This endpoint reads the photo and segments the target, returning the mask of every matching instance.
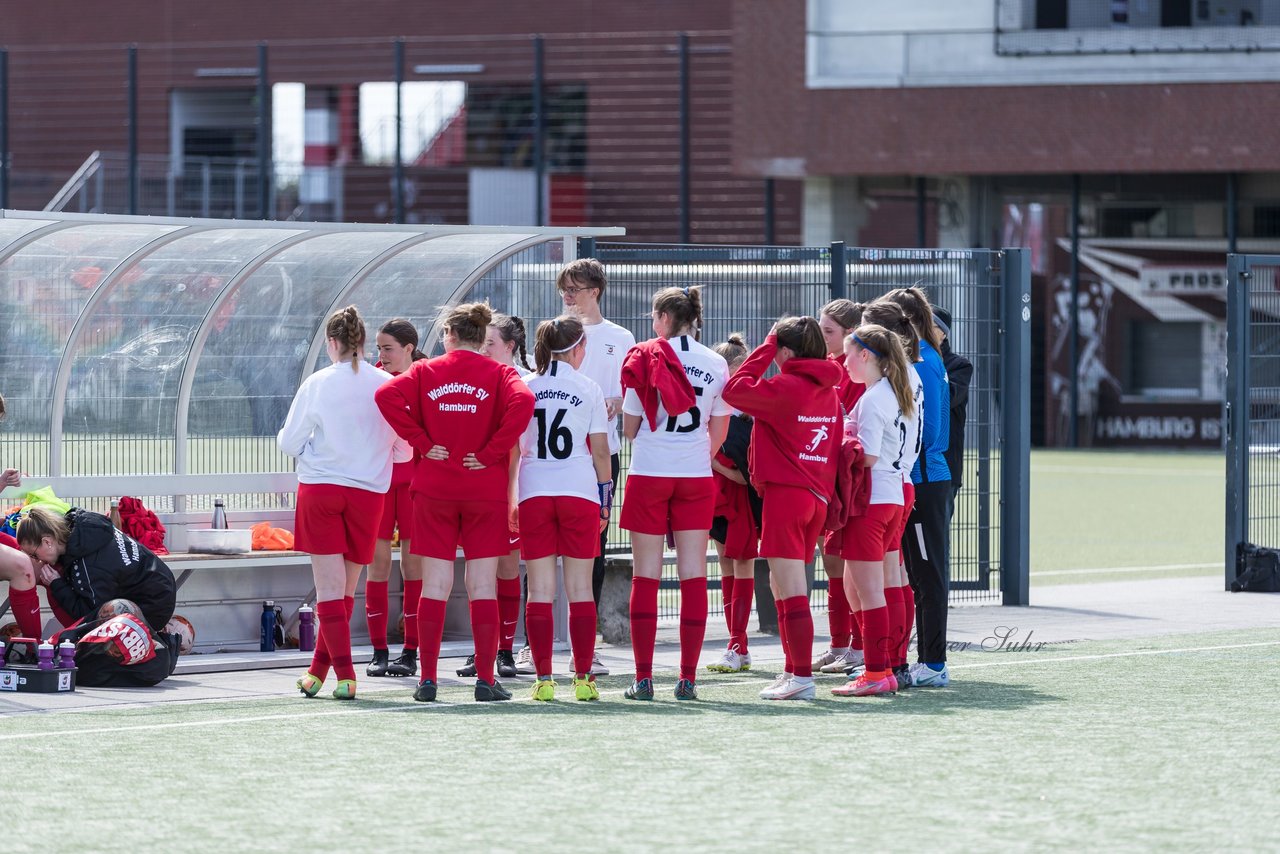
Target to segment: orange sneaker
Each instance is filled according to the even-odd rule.
[[[867,696],[888,693],[895,693],[898,687],[891,672],[878,679],[871,678],[864,672],[855,680],[851,681],[844,685],[832,689],[832,693],[837,696]]]

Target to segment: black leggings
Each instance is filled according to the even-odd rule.
[[[949,524],[954,495],[949,480],[917,484],[915,488],[915,503],[903,536],[902,551],[910,585],[914,594],[918,632],[918,661],[938,664],[946,661],[946,636],[949,581]]]

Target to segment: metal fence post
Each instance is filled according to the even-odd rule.
[[[689,83],[689,45],[687,33],[679,33],[679,203],[680,243],[691,243],[690,180],[690,106]]]
[[[8,54],[7,50],[0,49],[0,209],[7,209],[9,205],[9,165],[10,161],[9,150],[8,91],[9,82],[8,75]]]
[[[917,176],[915,186],[916,243],[917,248],[925,248],[927,239],[926,234],[926,213],[927,191],[926,178]]]
[[[596,258],[596,241],[594,237],[579,237],[577,243],[577,258]]]
[[[128,214],[134,215],[138,214],[138,191],[139,187],[138,164],[138,137],[137,130],[138,116],[137,91],[138,87],[137,66],[137,45],[131,45],[128,49],[127,59],[128,87],[127,99],[128,103],[127,175],[128,185]]]
[[[544,183],[546,176],[545,149],[546,118],[545,113],[545,90],[544,39],[541,35],[534,38],[533,129],[533,155],[535,179],[535,225],[543,227],[546,223],[546,201],[544,197]]]
[[[830,283],[831,299],[840,299],[846,297],[847,287],[847,273],[846,246],[843,241],[836,241],[830,244],[831,272]]]
[[[776,244],[776,218],[775,195],[775,179],[767,176],[764,180],[764,240],[766,244],[771,246]]]
[[[1239,574],[1239,546],[1248,541],[1248,503],[1249,433],[1248,427],[1250,330],[1249,325],[1249,285],[1251,276],[1247,256],[1232,253],[1228,257],[1227,331],[1227,358],[1225,392],[1226,464],[1225,583],[1226,590]]]
[[[1235,254],[1238,250],[1238,227],[1239,217],[1238,194],[1238,184],[1237,173],[1232,172],[1227,174],[1226,195],[1226,228],[1229,254]]]
[[[1004,605],[1028,605],[1030,568],[1029,529],[1030,480],[1029,476],[1030,390],[1030,348],[1031,306],[1029,249],[1005,249],[1001,266],[1001,323],[1003,343],[1001,350],[1001,483],[1000,540],[1002,601]]]
[[[405,222],[405,205],[403,159],[402,145],[404,124],[403,117],[403,99],[402,92],[404,81],[404,41],[398,38],[393,44],[393,76],[395,87],[395,134],[393,172],[393,221],[398,224]]]
[[[261,42],[258,46],[258,66],[256,88],[258,104],[257,130],[258,192],[259,218],[264,220],[271,219],[270,205],[271,193],[271,116],[270,93],[268,78],[268,48],[266,42]]]
[[[1069,422],[1068,435],[1069,447],[1078,448],[1079,396],[1079,309],[1080,275],[1079,259],[1081,178],[1079,174],[1073,174],[1071,183],[1070,226],[1070,298],[1069,315],[1070,319],[1068,369],[1069,393]]]

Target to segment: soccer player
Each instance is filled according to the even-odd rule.
[[[421,678],[413,699],[424,703],[436,700],[438,661],[448,597],[453,585],[455,555],[460,544],[467,563],[466,578],[477,670],[476,701],[510,700],[511,694],[495,679],[494,666],[499,640],[499,616],[496,593],[497,559],[509,552],[509,463],[511,451],[531,419],[535,400],[514,369],[486,357],[481,352],[493,314],[486,303],[468,303],[449,310],[442,321],[444,356],[416,362],[407,372],[390,380],[375,396],[378,407],[395,430],[421,454],[411,489],[414,499],[414,536],[411,549],[424,558],[423,596],[418,609]]]
[[[861,615],[865,669],[857,679],[832,690],[837,696],[861,696],[896,691],[897,685],[889,665],[892,641],[884,588],[885,555],[895,547],[903,500],[902,456],[906,445],[906,421],[915,409],[906,354],[898,336],[883,327],[865,323],[848,336],[846,366],[852,378],[868,387],[847,420],[846,428],[855,432],[865,454],[863,463],[870,471],[871,485],[869,506],[863,514],[852,518],[842,533],[842,555],[845,559],[844,580],[851,603],[857,601]]]
[[[602,529],[607,526],[612,502],[612,486],[607,438],[608,420],[603,394],[598,385],[577,371],[585,355],[586,337],[581,321],[567,315],[539,324],[535,347],[537,373],[526,380],[536,400],[533,418],[521,439],[519,477],[519,526],[529,585],[525,624],[537,676],[532,691],[533,700],[553,700],[555,684],[552,678],[553,600],[556,589],[556,557],[563,558],[565,588],[569,601],[569,628],[573,657],[575,698],[585,701],[600,699],[592,672],[597,616],[590,579]]]
[[[356,677],[351,654],[350,619],[354,609],[354,593],[362,567],[372,561],[386,494],[390,487],[394,463],[412,460],[412,452],[373,405],[375,393],[392,377],[386,372],[362,362],[367,330],[355,305],[333,313],[326,322],[326,346],[331,365],[310,375],[299,388],[276,442],[283,453],[295,458],[299,484],[295,517],[295,540],[297,549],[310,553],[317,598],[316,616],[319,621],[319,636],[311,666],[296,685],[307,698],[318,695],[331,665],[339,680],[332,696],[349,701],[356,697]],[[127,596],[145,607],[138,596]]]
[[[608,285],[604,268],[595,258],[582,258],[568,263],[558,272],[556,284],[566,311],[577,316],[583,323],[586,336],[586,354],[579,371],[599,385],[604,395],[609,416],[608,435],[612,483],[616,485],[620,469],[619,451],[620,443],[617,419],[622,410],[623,394],[621,379],[623,361],[627,353],[636,343],[631,331],[604,318],[600,305]],[[593,565],[593,600],[598,608],[604,576],[604,558],[607,536],[607,528],[600,532],[601,550]],[[592,674],[598,676],[608,675],[609,671],[597,654],[593,657]]]
[[[822,567],[828,579],[828,617],[830,636],[829,648],[813,662],[812,669],[826,673],[838,673],[863,664],[861,636],[850,604],[844,592],[843,561],[839,554],[839,531],[827,532],[823,540]],[[861,322],[864,305],[845,299],[835,299],[822,306],[818,320],[828,358],[839,367],[840,380],[836,390],[844,413],[849,414],[866,388],[859,382],[853,381],[844,367],[844,341]]]
[[[761,521],[762,501],[751,482],[749,456],[753,420],[750,415],[735,410],[730,417],[726,438],[711,464],[717,489],[717,504],[710,535],[719,556],[722,599],[729,639],[721,658],[706,667],[709,671],[726,673],[750,670],[751,665],[747,629],[754,596],[754,566],[759,553],[759,530]],[[730,377],[742,366],[749,352],[742,335],[735,333],[712,349],[727,360]]]
[[[418,639],[416,613],[422,587],[422,571],[420,558],[409,551],[412,534],[412,502],[409,489],[417,460],[393,465],[391,485],[385,499],[373,559],[369,566],[365,589],[366,618],[374,655],[365,672],[371,677],[416,675]],[[409,320],[397,317],[381,326],[375,340],[378,359],[376,366],[394,377],[407,370],[414,361],[427,358],[418,348],[419,338],[417,330]],[[400,565],[403,580],[404,648],[395,660],[389,660],[387,637],[392,538],[399,529]]]
[[[769,562],[786,664],[778,680],[759,694],[763,700],[812,700],[816,694],[811,664],[814,631],[804,565],[813,557],[835,485],[837,458],[843,428],[837,391],[840,369],[828,359],[818,321],[811,317],[788,317],[780,319],[766,339],[727,383],[724,394],[726,402],[755,417],[751,455],[751,478],[764,497],[760,552]],[[781,372],[768,380],[763,377],[773,363]]]
[[[515,517],[518,500],[516,493],[516,480],[519,464],[519,449],[513,446],[509,468],[509,552],[498,559],[496,588],[500,623],[500,634],[495,666],[498,675],[505,678],[517,676],[517,670],[513,652],[514,638],[518,622],[521,590],[519,570],[520,556],[520,537],[515,525]],[[527,359],[525,326],[523,320],[517,317],[495,312],[486,334],[485,344],[481,352],[490,358],[523,373],[531,371]],[[464,666],[456,671],[461,677],[474,678],[477,673],[473,654],[468,656]]]
[[[915,595],[916,618],[919,625],[918,660],[911,668],[911,685],[921,687],[944,687],[950,683],[946,665],[946,632],[949,583],[950,511],[952,500],[951,476],[945,456],[950,437],[950,389],[941,353],[942,336],[933,319],[932,309],[922,289],[913,287],[891,291],[884,299],[897,303],[908,317],[920,342],[920,360],[917,367],[924,385],[923,444],[919,458],[910,473],[915,489],[915,504],[908,518],[904,547],[906,569]]]
[[[634,562],[630,609],[631,634],[636,670],[635,680],[623,695],[632,700],[653,699],[652,663],[656,634],[658,589],[663,565],[664,539],[669,531],[674,537],[680,583],[680,673],[675,692],[677,700],[697,700],[695,681],[708,610],[705,551],[715,507],[715,489],[710,463],[725,438],[731,409],[720,397],[729,373],[726,360],[696,340],[703,316],[700,288],[694,286],[662,288],[654,297],[651,314],[655,338],[634,347],[628,355],[623,368],[623,433],[634,443],[620,522],[632,535]]]
[[[41,639],[42,624],[40,618],[40,607],[34,566],[30,558],[20,551],[16,540],[6,534],[0,534],[0,581],[8,581],[10,605],[22,635],[34,639]],[[0,491],[9,486],[21,486],[21,473],[15,469],[3,469],[0,473]],[[0,421],[4,417],[6,410],[3,396],[0,396]]]

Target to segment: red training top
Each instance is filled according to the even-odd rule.
[[[769,379],[762,379],[777,352],[777,337],[771,333],[729,379],[722,394],[725,402],[756,418],[749,452],[750,476],[758,492],[765,494],[768,483],[776,483],[807,488],[827,501],[831,498],[834,488],[838,451],[843,429],[836,391],[839,369],[827,359],[792,358],[781,365],[781,373]]]
[[[392,487],[411,484],[420,455],[415,448],[413,458],[405,462],[393,463],[393,469],[391,483]],[[401,372],[394,372],[389,370],[379,361],[374,366],[386,371],[394,377],[399,376]]]
[[[437,499],[482,500],[506,503],[508,499],[508,462],[510,453],[532,418],[535,399],[515,370],[474,351],[460,348],[435,358],[416,361],[409,370],[379,387],[374,398],[385,420],[421,455],[410,490]],[[445,460],[431,460],[424,455],[436,444],[447,448],[450,456]],[[485,468],[475,472],[464,467],[463,460],[471,452]]]

